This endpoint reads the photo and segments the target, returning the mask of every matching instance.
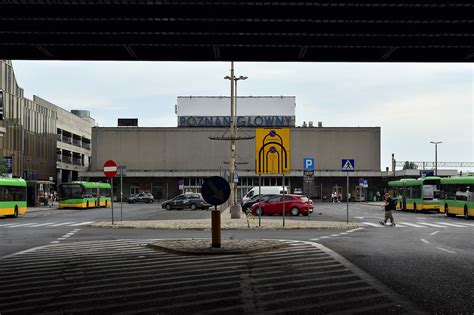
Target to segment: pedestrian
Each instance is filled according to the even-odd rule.
[[[379,191],[376,192],[376,197],[377,199],[375,200],[380,201],[381,195]]]
[[[388,192],[384,194],[384,203],[383,207],[385,211],[385,217],[384,221],[379,221],[380,224],[385,226],[389,218],[391,222],[391,226],[395,226],[396,225],[393,218],[392,214],[392,210],[396,210],[394,208],[395,203],[393,199],[390,196]]]

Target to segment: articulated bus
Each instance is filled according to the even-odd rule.
[[[439,197],[440,193],[439,188],[441,179],[438,177],[425,177],[427,178],[411,179],[403,179],[389,182],[391,197],[397,199],[397,206],[403,211],[407,210],[424,211],[434,210],[439,211]]]
[[[444,212],[446,216],[465,215],[463,216],[467,219],[474,217],[474,176],[465,176],[461,177],[441,178],[441,202],[440,212]]]
[[[15,218],[26,213],[27,209],[27,185],[26,181],[22,179],[10,178],[0,178],[0,216],[7,216]]]
[[[59,200],[58,202],[59,208],[79,208],[108,207],[111,203],[111,185],[107,183],[78,181],[68,183],[59,184],[58,194]]]

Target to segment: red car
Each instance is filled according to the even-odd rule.
[[[251,208],[252,213],[258,215],[261,209],[263,215],[272,215],[277,214],[281,215],[283,211],[283,203],[285,206],[285,215],[289,215],[298,216],[300,213],[304,216],[308,216],[308,214],[313,212],[313,202],[308,197],[300,195],[289,194],[285,196],[285,201],[283,201],[283,195],[276,195],[272,197],[265,201],[255,203]]]

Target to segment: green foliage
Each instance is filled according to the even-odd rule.
[[[6,166],[3,154],[0,150],[0,176],[5,176],[6,168]]]
[[[410,169],[418,169],[418,166],[413,162],[406,161],[403,167],[403,170]]]

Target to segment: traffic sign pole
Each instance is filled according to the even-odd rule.
[[[347,191],[346,202],[347,207],[346,212],[347,212],[346,217],[347,225],[349,222],[349,172],[346,172],[347,176],[347,188],[346,193]]]
[[[114,225],[114,212],[113,203],[114,199],[113,190],[113,177],[111,177],[111,207],[112,221],[112,225]]]

